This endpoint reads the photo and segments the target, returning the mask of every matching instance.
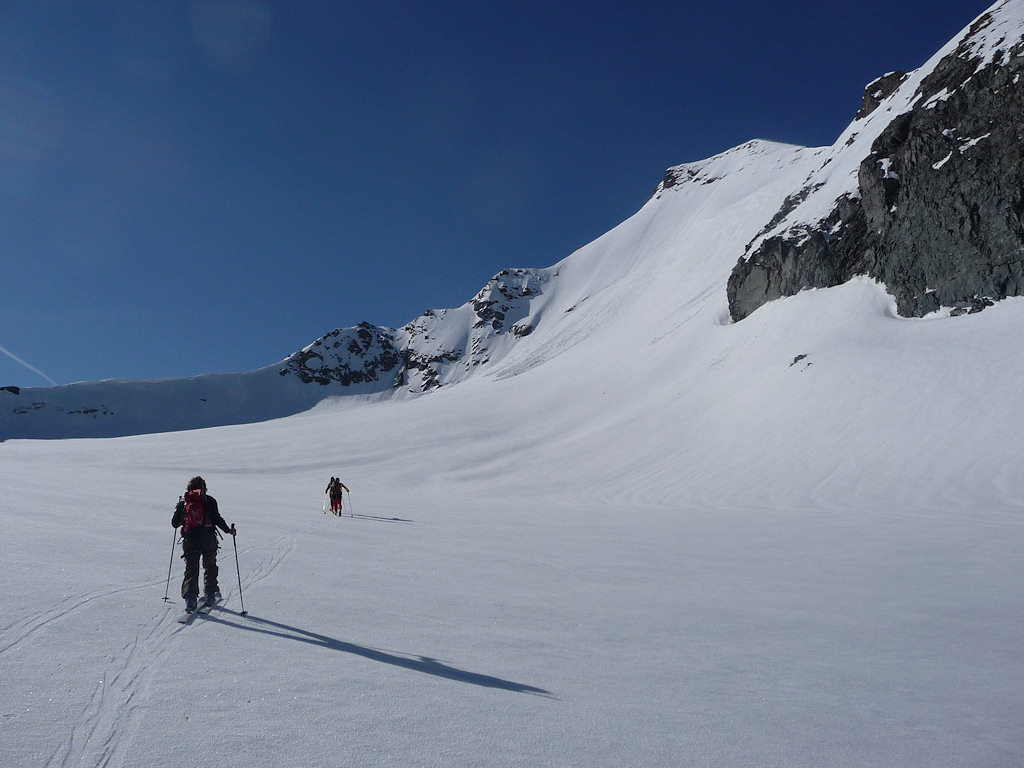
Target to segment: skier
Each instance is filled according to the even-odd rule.
[[[182,527],[182,557],[186,562],[181,592],[186,604],[186,612],[190,613],[196,610],[198,602],[200,559],[204,570],[204,605],[211,607],[220,597],[217,560],[218,538],[217,528],[228,534],[236,535],[236,529],[233,524],[229,527],[219,512],[217,500],[207,494],[206,484],[202,477],[196,476],[188,482],[185,496],[178,500],[171,523],[174,528]]]
[[[332,477],[328,486],[326,492],[330,497],[331,501],[331,510],[333,514],[340,516],[342,511],[342,492],[350,490],[338,478]]]

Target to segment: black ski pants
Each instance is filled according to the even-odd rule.
[[[198,533],[182,536],[182,557],[185,562],[185,569],[181,592],[183,598],[187,599],[189,594],[199,596],[199,574],[201,562],[204,573],[204,594],[211,594],[219,591],[218,580],[219,569],[217,563],[218,539],[215,527],[201,529]]]

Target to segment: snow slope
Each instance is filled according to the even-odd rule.
[[[642,210],[608,234],[547,269],[509,269],[495,276],[474,298],[457,308],[430,311],[398,330],[366,324],[329,333],[283,361],[255,371],[156,381],[115,380],[23,389],[0,388],[0,438],[110,437],[260,421],[299,413],[330,396],[400,399],[484,376],[507,375],[542,362],[572,346],[602,324],[614,323],[620,309],[641,299],[637,292],[653,279],[677,280],[680,269],[697,290],[722,292],[722,267],[737,257],[768,216],[812,168],[822,152],[754,140],[701,163],[674,169],[678,173],[693,172],[686,182],[658,193]],[[675,311],[678,297],[674,293],[656,298],[668,311]],[[725,221],[731,229],[726,236],[717,232]],[[698,276],[692,273],[699,263],[707,272]]]
[[[0,444],[1,591],[7,596],[0,626],[0,759],[5,766],[176,766],[199,760],[218,766],[1015,766],[1024,761],[1022,502],[1016,462],[1024,447],[1016,415],[1024,410],[1024,357],[1012,354],[1024,323],[1024,300],[1009,299],[976,315],[898,319],[889,295],[865,279],[770,303],[740,323],[728,323],[724,285],[736,257],[791,190],[791,181],[820,164],[820,151],[753,142],[679,171],[690,181],[666,188],[630,219],[549,271],[550,281],[515,322],[537,326],[474,375],[422,397],[330,399],[303,413],[256,424],[98,440],[8,440]],[[220,552],[224,607],[184,628],[177,624],[181,562],[172,556],[171,510],[189,477],[199,472],[240,534]],[[323,490],[333,474],[350,486],[346,518],[322,514]]]
[[[198,753],[218,765],[660,765],[859,766],[1014,765],[1023,755],[1020,696],[1024,522],[1014,460],[1023,446],[1011,414],[1020,409],[1021,359],[994,353],[994,341],[1020,334],[1024,302],[1009,301],[973,317],[899,320],[876,285],[861,283],[784,300],[736,326],[717,324],[711,307],[689,322],[650,338],[634,369],[608,364],[612,342],[601,329],[560,357],[513,377],[467,383],[427,398],[352,406],[343,398],[294,417],[261,424],[111,440],[6,442],[0,448],[5,551],[0,576],[7,606],[0,633],[3,699],[0,750],[5,765],[173,766]],[[189,475],[203,472],[229,521],[239,525],[240,596],[231,545],[220,555],[226,607],[184,629],[173,622],[181,601],[163,602],[171,544],[170,510]],[[345,518],[322,515],[322,489],[335,473],[352,489]],[[175,599],[182,566],[175,560],[168,590]]]

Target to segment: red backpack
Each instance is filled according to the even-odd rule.
[[[202,491],[198,489],[189,491],[185,495],[185,512],[182,527],[182,533],[186,534],[206,525],[206,518],[205,505]]]

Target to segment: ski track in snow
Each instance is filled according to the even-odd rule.
[[[126,641],[119,653],[112,654],[108,660],[108,667],[70,733],[67,742],[57,749],[46,763],[47,768],[54,768],[73,765],[97,766],[97,768],[123,764],[123,755],[138,727],[141,710],[138,702],[145,701],[147,686],[153,670],[161,667],[174,650],[173,646],[167,644],[161,630],[170,611],[166,611],[161,615],[157,615],[144,624],[140,633]]]
[[[122,768],[131,743],[141,723],[153,677],[183,652],[183,644],[189,641],[183,633],[200,631],[201,619],[184,626],[173,621],[179,614],[178,600],[174,601],[141,625],[137,633],[126,639],[125,644],[107,657],[106,668],[63,743],[52,752],[45,763],[45,768],[65,768],[71,766],[92,766],[96,768]],[[158,587],[164,580],[151,580],[115,589],[99,589],[66,598],[57,606],[17,620],[3,629],[0,635],[0,656],[30,638],[42,628],[65,619],[77,611],[92,607],[93,603],[130,592]],[[264,551],[256,564],[247,564],[243,591],[277,572],[295,548],[300,537],[313,531],[323,521],[315,521],[264,544],[239,550],[239,559]],[[229,575],[226,558],[234,559],[234,547],[222,546],[219,559],[223,582]],[[234,599],[236,591],[227,586],[230,582],[222,583],[225,604]]]
[[[87,606],[94,601],[141,589],[151,588],[161,583],[163,580],[150,580],[125,587],[97,589],[86,593],[67,597],[57,605],[32,615],[17,619],[0,631],[0,656],[29,638],[39,630],[68,616],[79,609]]]

